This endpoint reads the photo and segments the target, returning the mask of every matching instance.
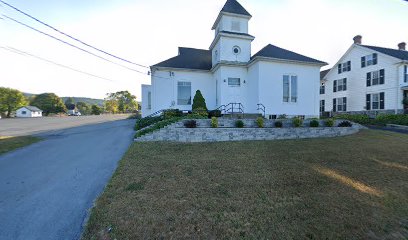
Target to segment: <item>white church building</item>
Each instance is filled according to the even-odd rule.
[[[259,106],[264,106],[266,117],[273,117],[278,115],[315,117],[319,117],[319,109],[320,67],[327,65],[327,63],[271,45],[266,46],[257,53],[252,55],[251,44],[255,37],[249,34],[248,30],[249,20],[253,17],[235,0],[227,0],[212,28],[215,33],[215,37],[208,50],[195,49],[180,47],[178,55],[155,65],[151,66],[151,85],[142,85],[142,113],[144,117],[165,109],[179,109],[185,111],[192,111],[192,100],[197,90],[201,91],[206,101],[208,110],[220,109],[227,110],[233,105],[241,106],[244,112],[249,114],[260,113]]]

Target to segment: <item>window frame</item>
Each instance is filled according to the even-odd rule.
[[[283,87],[283,95],[282,95],[284,104],[285,103],[296,103],[299,101],[298,86],[298,76],[293,74],[285,74],[282,79]],[[287,91],[288,95],[286,97],[285,95]],[[286,79],[288,83],[286,84],[285,85]],[[285,88],[287,87],[288,89]]]
[[[326,112],[325,111],[325,100],[320,100],[320,106],[319,104],[320,113]]]
[[[404,65],[404,81],[405,83],[408,82],[408,65]]]
[[[151,102],[152,99],[151,98],[152,94],[150,90],[148,93],[148,97],[147,95],[148,100],[147,109],[151,109],[152,107],[152,103],[151,105],[152,101]]]
[[[325,83],[321,83],[320,90],[320,95],[324,95],[325,94],[326,84]]]
[[[370,66],[379,64],[378,63],[378,55],[377,53],[373,53],[373,54],[366,55],[362,57],[361,58],[361,68],[369,67]]]
[[[333,83],[333,87],[334,91],[332,92],[340,92],[347,91],[347,78],[343,78],[343,79],[334,80]]]
[[[340,74],[344,72],[347,72],[351,71],[351,61],[348,61],[338,64],[338,74]]]
[[[241,78],[228,78],[228,86],[231,87],[241,87]],[[238,84],[232,84],[233,79],[234,80],[238,80]]]
[[[180,80],[177,84],[177,105],[182,106],[188,106],[192,105],[192,86],[191,82],[181,81]],[[186,99],[181,99],[180,96],[180,87],[184,87],[185,88],[189,87],[190,89],[190,98],[188,100]],[[187,100],[187,103],[183,103],[186,101]]]
[[[379,69],[381,70],[372,71],[367,73],[367,82],[366,86],[368,87],[373,86],[384,85],[385,83],[385,69]]]
[[[347,97],[343,97],[339,98],[334,98],[333,101],[333,110],[331,111],[336,112],[347,112]],[[340,103],[341,101],[341,105]]]

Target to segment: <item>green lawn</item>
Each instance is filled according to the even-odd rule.
[[[379,131],[366,130],[352,136],[326,139],[192,144],[166,143],[136,143],[132,145],[92,212],[83,239],[230,239],[408,239],[408,135]]]
[[[0,136],[0,155],[14,150],[19,148],[24,147],[37,142],[40,141],[40,138],[35,137],[31,136],[15,137],[8,137]]]

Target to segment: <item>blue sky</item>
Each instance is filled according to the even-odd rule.
[[[208,49],[214,35],[211,28],[225,0],[175,0],[171,1],[155,0],[65,0],[53,1],[49,0],[29,1],[7,0],[5,1],[52,25],[86,42],[135,62],[145,65],[151,65],[176,55],[178,46]],[[240,0],[240,3],[254,16],[250,22],[250,33],[256,37],[252,50],[252,55],[269,43],[327,62],[333,65],[350,46],[355,35],[359,34],[363,35],[363,44],[394,48],[402,41],[408,42],[408,2],[400,0],[264,0]],[[36,59],[0,49],[0,86],[10,87],[31,93],[54,92],[61,96],[79,96],[103,98],[107,92],[129,90],[140,98],[140,84],[149,84],[149,77],[125,69],[99,60],[25,28],[8,20],[0,20],[0,46],[13,47],[68,66],[113,80],[107,81],[70,71]],[[0,4],[0,14],[5,14],[56,36],[55,33],[14,11]],[[138,70],[146,71],[143,67]]]

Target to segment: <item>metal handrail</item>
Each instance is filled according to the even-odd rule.
[[[257,111],[261,110],[263,112],[263,116],[265,119],[266,113],[266,108],[263,104],[259,103],[258,105],[257,103]]]
[[[143,118],[148,118],[157,116],[158,114],[159,116],[162,115],[164,113],[165,109],[161,109],[163,110],[156,111],[156,112],[145,117]]]
[[[242,104],[243,103],[230,103],[225,106],[225,113],[228,113],[233,115],[237,113],[242,114],[243,117],[244,115],[244,108]]]

